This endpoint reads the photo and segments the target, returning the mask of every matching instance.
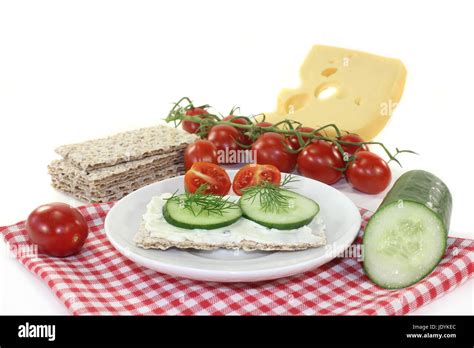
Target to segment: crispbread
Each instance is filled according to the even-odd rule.
[[[112,166],[122,163],[145,158],[150,156],[183,150],[186,145],[191,143],[198,139],[196,135],[188,133],[180,129],[171,127],[164,125],[158,125],[153,127],[143,128],[131,131],[120,133],[109,137],[87,141],[75,144],[61,146],[56,149],[56,152],[69,162],[81,169],[85,170],[89,170]]]
[[[184,166],[181,164],[171,166],[167,166],[166,168],[154,170],[146,174],[140,174],[133,178],[129,178],[128,181],[121,181],[111,186],[107,186],[103,188],[98,188],[81,184],[77,181],[70,180],[61,176],[51,175],[52,181],[52,186],[64,192],[71,194],[77,198],[90,202],[105,202],[119,199],[139,188],[157,181],[180,175],[184,173]]]
[[[52,179],[53,186],[59,186],[66,188],[70,191],[78,190],[88,194],[97,196],[106,195],[122,190],[125,191],[129,191],[159,180],[165,177],[175,176],[180,174],[184,171],[179,170],[168,169],[157,172],[149,173],[146,175],[126,181],[119,182],[113,185],[100,188],[92,187],[85,185],[59,177],[53,176]]]
[[[164,238],[154,237],[146,230],[143,220],[139,228],[138,233],[134,236],[134,241],[136,245],[145,249],[155,249],[166,250],[173,247],[181,249],[213,250],[222,248],[223,249],[241,249],[245,251],[254,251],[258,250],[265,251],[289,251],[302,250],[315,247],[318,247],[326,244],[326,238],[323,236],[320,243],[315,243],[285,244],[275,244],[261,243],[250,240],[243,240],[239,243],[233,242],[228,243],[212,244],[203,242],[199,243],[192,241],[186,240],[182,242],[176,242],[168,240]]]
[[[113,167],[101,168],[91,171],[85,171],[80,169],[64,160],[54,160],[48,167],[48,171],[51,176],[62,177],[66,180],[97,188],[109,186],[119,182],[123,182],[137,177],[141,175],[145,175],[150,172],[177,166],[183,163],[182,155],[172,155],[170,156],[162,154],[149,157],[141,160],[137,160],[126,163],[119,164]]]
[[[88,192],[83,191],[79,190],[70,190],[69,186],[67,185],[62,186],[53,182],[53,187],[65,193],[69,194],[78,199],[84,201],[92,203],[98,203],[114,201],[118,200],[124,197],[128,194],[140,188],[140,185],[129,190],[125,190],[114,192],[109,193],[111,194],[105,195],[95,195]],[[162,180],[176,176],[174,175],[168,175],[163,177],[159,179]]]
[[[70,191],[67,186],[64,189],[53,185],[54,187],[60,191],[71,195],[77,199],[81,201],[92,203],[97,203],[112,202],[117,201],[125,196],[130,193],[140,188],[142,186],[138,186],[128,192],[126,191],[120,191],[114,192],[108,195],[102,196],[95,196],[85,192],[77,190],[73,191]],[[168,179],[177,175],[173,175],[165,176],[161,178],[161,180]]]

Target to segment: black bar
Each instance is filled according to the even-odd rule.
[[[131,344],[135,345],[152,344],[219,344],[230,343],[244,345],[282,344],[294,346],[298,344],[394,344],[424,346],[443,345],[472,347],[474,342],[473,316],[444,316],[364,317],[240,317],[114,317],[31,316],[2,316],[0,320],[0,348],[18,346],[33,345],[37,346],[63,344]],[[19,337],[20,329],[23,335],[35,335],[41,331],[47,336],[46,326],[39,330],[35,325],[55,325],[54,340],[49,341],[47,337]],[[422,335],[417,337],[406,335]]]

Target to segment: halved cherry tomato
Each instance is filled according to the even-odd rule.
[[[357,151],[362,150],[367,151],[369,150],[367,145],[365,144],[359,146],[355,145],[341,144],[342,149],[343,148],[344,152],[348,154],[350,156],[354,155]],[[349,133],[351,134],[346,134],[341,136],[338,140],[349,142],[361,142],[365,141],[357,134],[355,134]]]
[[[213,163],[217,164],[217,149],[213,143],[207,140],[198,140],[193,143],[188,145],[184,152],[184,157],[185,169],[189,170],[193,164],[197,162],[204,162]]]
[[[279,170],[275,166],[271,165],[248,164],[240,169],[235,176],[233,182],[233,190],[238,196],[242,195],[242,189],[248,187],[257,185],[263,181],[268,181],[279,185],[281,178],[281,174]]]
[[[191,121],[185,120],[182,123],[182,128],[186,131],[193,134],[197,132],[200,127],[200,123]],[[188,110],[187,110],[185,114],[187,116],[200,116],[200,118],[205,118],[208,113],[205,109],[201,108],[192,108]]]
[[[78,209],[64,203],[51,203],[40,206],[31,212],[26,222],[26,227],[30,240],[39,246],[39,251],[55,257],[64,257],[77,254],[84,244],[88,234],[88,226],[85,219]]]
[[[209,194],[224,195],[228,194],[231,186],[231,182],[229,176],[223,168],[215,164],[211,163],[198,162],[193,164],[191,168],[186,173],[184,178],[186,191],[193,193],[200,187],[203,185],[207,185],[207,189],[203,192]]]
[[[358,151],[355,155],[355,160],[350,163],[345,173],[347,179],[351,186],[364,193],[375,194],[382,192],[390,184],[391,178],[391,171],[386,161],[385,161],[379,156],[374,153],[367,151]]]
[[[238,118],[238,117],[234,115],[230,115],[225,117],[221,120],[226,121],[230,121],[237,124],[246,125],[251,124],[244,118]],[[238,128],[236,129],[241,133],[241,137],[239,139],[239,143],[245,145],[251,145],[252,141],[250,137],[245,134],[246,130]]]
[[[297,150],[301,148],[298,138],[296,135],[292,135],[288,137],[288,141],[292,149]],[[301,127],[296,128],[297,131],[305,133],[310,133],[314,131],[314,128],[303,126]],[[310,139],[307,137],[302,136],[303,141],[306,142]],[[321,136],[319,132],[314,135]]]
[[[287,139],[280,134],[272,132],[268,132],[259,136],[259,137],[252,146],[252,150],[256,153],[256,159],[258,164],[271,164],[278,168],[280,171],[289,173],[293,171],[296,165],[297,155],[296,153],[291,153],[285,146],[289,146]]]
[[[298,170],[302,175],[322,182],[330,185],[335,183],[342,177],[343,171],[341,170],[345,166],[343,158],[341,154],[335,146],[329,142],[320,140],[311,143],[304,148],[298,155]]]

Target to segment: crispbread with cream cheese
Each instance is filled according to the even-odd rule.
[[[302,250],[310,248],[322,246],[326,244],[326,239],[325,235],[322,235],[318,242],[308,243],[307,242],[292,244],[263,243],[254,241],[250,239],[237,242],[215,243],[211,243],[203,241],[199,242],[187,240],[177,242],[164,238],[151,236],[150,232],[146,229],[144,221],[142,222],[137,233],[134,238],[134,241],[137,246],[147,249],[155,249],[166,250],[173,247],[181,249],[213,250],[222,248],[223,249],[241,249],[245,251],[254,251],[258,250],[263,251],[289,251]],[[200,233],[206,233],[205,231]]]

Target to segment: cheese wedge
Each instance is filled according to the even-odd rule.
[[[404,88],[406,76],[406,69],[400,60],[383,57],[358,51],[326,46],[317,45],[312,48],[301,68],[300,72],[301,84],[297,89],[284,89],[279,94],[276,112],[266,114],[267,120],[274,123],[286,119],[292,119],[300,122],[304,125],[316,128],[328,124],[336,124],[340,129],[359,134],[366,140],[374,138],[384,127],[390,118],[402,95]],[[335,134],[328,129],[329,136]]]

